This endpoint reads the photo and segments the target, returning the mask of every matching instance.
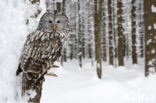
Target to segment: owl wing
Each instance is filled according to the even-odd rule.
[[[52,63],[60,56],[61,52],[61,43],[59,37],[55,36],[51,37],[52,34],[45,32],[46,33],[36,31],[36,32],[33,33],[29,35],[28,36],[24,46],[20,60],[20,66],[19,66],[22,71],[26,73],[30,72],[33,73],[43,73],[47,71]]]

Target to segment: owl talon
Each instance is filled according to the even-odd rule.
[[[54,73],[48,73],[45,75],[57,77],[59,76]]]
[[[56,65],[52,65],[51,68],[58,68],[60,67]]]

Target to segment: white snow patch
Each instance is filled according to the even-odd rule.
[[[148,30],[151,30],[153,28],[150,26],[148,26]]]
[[[156,29],[156,24],[154,24],[154,29]]]
[[[154,67],[150,67],[149,70],[150,73],[155,73],[155,68]]]
[[[147,42],[147,45],[149,45],[152,41],[150,38]]]
[[[153,54],[155,54],[155,49],[154,49],[150,52]]]
[[[28,94],[30,98],[34,98],[36,95],[37,94],[36,91],[32,90],[28,90],[27,93]]]
[[[152,12],[156,13],[156,8],[153,4],[151,8]]]

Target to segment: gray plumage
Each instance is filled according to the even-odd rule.
[[[67,17],[60,12],[54,13],[47,12],[42,16],[40,20],[39,25],[36,31],[32,33],[27,36],[27,39],[24,45],[21,57],[20,56],[20,61],[18,69],[16,73],[17,76],[20,72],[23,72],[22,89],[22,95],[29,95],[28,90],[32,90],[36,92],[38,94],[33,98],[30,97],[29,100],[30,101],[34,103],[39,103],[38,97],[39,99],[41,95],[42,85],[43,80],[44,82],[44,74],[46,74],[48,69],[50,69],[55,61],[61,56],[62,45],[64,42],[68,34],[68,21]]]

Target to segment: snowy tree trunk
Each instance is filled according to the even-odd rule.
[[[88,11],[88,18],[89,16],[88,21],[88,37],[89,35],[88,39],[89,37],[88,42],[88,48],[87,46],[88,50],[88,56],[91,60],[93,56],[92,55],[92,45],[91,38],[92,40],[91,35],[91,24],[92,20],[91,22],[90,11],[90,2],[88,2],[87,5],[88,9],[87,7]]]
[[[35,3],[39,3],[41,1],[39,0],[30,0],[30,1],[33,5]]]
[[[112,18],[113,18],[112,22],[113,26],[112,25],[113,31],[114,36],[113,34],[114,38],[113,41],[114,39],[114,44],[113,42],[114,46],[114,50],[113,48],[114,53],[113,51],[114,55],[113,53],[114,57],[113,56],[114,60],[114,66],[117,67],[117,39],[116,41],[117,35],[117,14],[116,10],[117,6],[116,8],[117,4],[117,3],[118,2],[114,1],[112,3],[112,13],[113,11],[112,15],[113,13]]]
[[[108,8],[109,22],[109,64],[112,65],[114,64],[113,59],[113,38],[112,25],[112,0],[108,0]]]
[[[137,64],[137,56],[136,43],[136,9],[135,4],[136,0],[132,0],[132,12],[131,10],[132,16],[132,60],[133,64]]]
[[[156,1],[154,0],[144,0],[144,4],[145,20],[145,76],[148,76],[150,72],[155,72],[156,70]]]
[[[102,18],[102,1],[104,0],[94,0],[94,6],[95,4],[94,9],[95,9],[94,13],[95,11],[94,20],[95,24],[94,22],[94,28],[95,30],[94,29],[95,37],[95,44],[96,58],[97,72],[98,78],[101,78],[102,76],[102,71],[101,56],[101,32]]]
[[[65,0],[63,0],[62,5],[61,7],[61,2],[56,2],[56,7],[57,11],[60,11],[64,13],[65,15]],[[64,61],[65,63],[67,61],[66,56],[66,48],[63,48],[63,50],[61,58],[61,64],[62,66]]]
[[[122,24],[123,20],[122,15],[122,6],[123,8],[122,0],[118,0],[117,6],[118,10],[117,9],[118,21],[118,64],[119,66],[123,66],[124,65],[123,52],[123,28]]]
[[[61,11],[61,2],[57,2],[56,5],[56,7],[57,11]]]
[[[37,8],[38,8],[36,12],[32,15],[30,16],[31,17],[26,20],[26,24],[29,25],[29,19],[32,18],[37,18],[40,13],[41,13],[41,9],[39,7],[40,0],[28,0],[33,4],[37,4]]]
[[[81,36],[82,40],[82,57],[85,58],[85,20],[84,22],[85,18],[83,17],[81,17],[81,22],[82,20],[81,25],[81,26],[80,30],[81,28],[80,32],[81,30],[81,34],[82,38]],[[84,15],[83,14],[83,16],[84,16]]]
[[[103,1],[103,6],[102,10],[103,8],[102,13],[102,55],[103,61],[106,61],[107,59],[107,54],[106,56],[107,52],[106,48],[107,50],[106,45],[106,21],[105,23],[106,19],[105,9],[105,5]]]
[[[40,103],[40,100],[42,92],[42,86],[44,79],[44,74],[43,77],[42,75],[40,79],[36,81],[33,79],[29,80],[27,77],[28,74],[31,76],[29,77],[35,78],[32,76],[36,76],[40,74],[38,74],[28,73],[23,73],[22,76],[22,94],[21,94],[23,98],[27,100],[27,102],[36,103]],[[37,18],[41,11],[42,10],[38,9],[30,18]],[[37,3],[38,7],[39,8],[39,6],[40,0],[31,0],[29,1],[33,4]],[[29,20],[28,18],[26,23],[27,25],[29,24]]]
[[[77,21],[78,15],[77,11],[78,13],[77,9],[78,11],[78,3],[74,2],[74,11],[75,9],[74,14],[75,14],[74,17],[74,21],[75,19],[74,24],[74,32],[75,36],[74,41],[74,54],[76,59],[77,59],[78,47],[78,36],[77,38],[78,33],[77,26],[78,26]]]
[[[65,1],[67,0],[63,0],[62,3],[62,12],[65,13],[65,6],[66,2]]]
[[[78,0],[78,16],[79,18],[78,23],[79,27],[78,32],[78,54],[79,62],[79,66],[82,67],[82,44],[81,31],[81,21],[80,8],[80,0]]]
[[[22,95],[24,98],[25,99],[29,102],[27,103],[40,103],[40,100],[42,92],[42,86],[44,79],[44,75],[42,76],[41,77],[39,80],[33,79],[29,80],[27,77],[28,73],[23,73],[22,82]],[[40,74],[29,73],[29,75],[30,77],[35,78],[35,76],[37,76]]]
[[[46,5],[46,9],[52,11],[56,10],[56,0],[45,0]]]
[[[140,51],[140,57],[142,57],[143,59],[144,55],[144,48],[145,50],[144,45],[144,36],[145,32],[144,27],[144,9],[143,5],[144,1],[142,0],[140,0],[139,3],[139,27],[140,41],[140,49],[139,47]]]

